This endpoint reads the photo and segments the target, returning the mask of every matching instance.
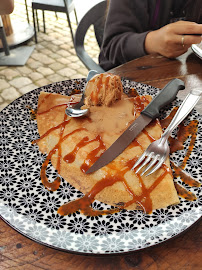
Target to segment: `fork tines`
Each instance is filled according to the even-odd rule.
[[[153,168],[146,176],[150,175],[151,174],[157,170],[159,168],[160,168],[163,162],[159,161],[158,163],[158,161],[160,157],[160,155],[155,155],[154,152],[147,153],[147,151],[145,151],[139,158],[136,162],[132,168],[133,171],[138,165],[139,167],[136,171],[137,174],[144,166],[148,164],[148,165],[145,169],[141,174],[141,176],[145,174],[147,172],[153,167]],[[156,165],[156,166],[153,165],[157,164]]]

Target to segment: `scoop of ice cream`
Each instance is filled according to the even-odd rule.
[[[116,100],[120,100],[123,93],[123,89],[120,77],[119,76],[107,73],[104,73],[96,75],[88,82],[85,92],[86,97],[85,100],[85,107],[90,108],[88,107],[95,106],[111,106]]]

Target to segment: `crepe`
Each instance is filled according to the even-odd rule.
[[[170,167],[169,157],[159,170],[147,177],[142,176],[131,169],[135,162],[152,141],[159,139],[162,133],[162,129],[158,120],[154,121],[143,130],[139,135],[116,159],[106,166],[91,174],[85,174],[85,172],[98,158],[124,131],[140,113],[140,112],[151,100],[151,96],[140,96],[132,98],[122,94],[121,99],[117,101],[112,105],[108,107],[104,106],[91,106],[89,115],[83,118],[70,118],[65,114],[65,110],[72,98],[58,94],[52,94],[41,92],[39,96],[37,118],[38,131],[41,136],[37,143],[41,152],[47,154],[47,159],[43,165],[41,176],[43,184],[50,190],[56,190],[59,186],[60,182],[59,178],[52,184],[48,182],[45,175],[45,171],[49,157],[52,164],[58,171],[61,176],[78,190],[85,194],[84,199],[63,206],[59,209],[59,213],[63,215],[75,212],[79,210],[87,215],[98,215],[99,213],[90,211],[90,205],[94,199],[116,207],[114,211],[125,208],[130,210],[141,209],[148,213],[155,209],[162,208],[179,203],[179,199],[174,186],[172,173]]]

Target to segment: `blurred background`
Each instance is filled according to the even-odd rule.
[[[25,65],[21,66],[0,66],[0,111],[2,109],[15,99],[31,90],[55,82],[69,79],[86,77],[88,70],[79,59],[76,54],[67,21],[66,14],[57,12],[45,11],[46,33],[43,32],[43,19],[41,10],[39,10],[38,15],[40,30],[37,34],[38,43],[36,45],[35,42],[34,37],[23,45],[32,47],[34,48]],[[9,15],[12,26],[18,30],[21,24],[28,24],[32,30],[33,28],[33,22],[32,15],[31,0],[15,0],[15,5],[13,13]],[[87,33],[85,40],[85,49],[94,60],[96,63],[98,60],[99,48],[96,41],[93,29],[91,27]],[[77,15],[79,21],[89,8],[100,0],[74,0],[75,7]],[[73,30],[74,33],[77,25],[74,12],[70,12],[70,18]],[[25,1],[27,4],[28,15],[27,17]]]

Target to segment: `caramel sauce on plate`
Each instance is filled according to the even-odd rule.
[[[123,169],[115,168],[113,166],[113,161],[110,165],[115,171],[114,176],[108,173],[99,181],[94,185],[90,191],[81,198],[67,203],[63,205],[57,210],[60,215],[68,215],[77,211],[89,216],[94,216],[114,213],[135,203],[139,205],[139,209],[143,209],[147,214],[152,212],[152,202],[150,196],[151,193],[164,178],[168,174],[172,174],[171,170],[164,164],[162,166],[162,173],[148,189],[145,185],[142,178],[138,172],[136,174],[139,180],[142,191],[141,195],[136,195],[130,187],[124,177],[124,176],[132,167],[137,159],[138,158],[134,158],[127,161]],[[178,167],[171,161],[171,165],[173,168],[175,177],[180,177],[181,181],[190,186],[199,187],[199,183],[189,175],[182,170],[186,167],[186,163],[193,149],[196,138],[197,127],[198,123],[196,120],[192,120],[187,126],[180,124],[176,139],[170,137],[169,139],[171,146],[171,153],[183,149],[183,145],[189,136],[191,136],[189,148],[185,157],[181,165]],[[64,112],[64,118],[62,123],[50,129],[37,140],[32,143],[37,143],[55,130],[60,130],[58,143],[55,146],[48,154],[41,168],[41,180],[43,184],[48,190],[53,191],[57,190],[60,185],[60,177],[57,177],[51,184],[48,180],[46,173],[46,169],[52,156],[57,153],[57,163],[56,168],[59,174],[62,156],[61,153],[61,145],[67,138],[75,133],[85,129],[85,128],[77,129],[69,133],[64,136],[64,131],[67,124],[71,123],[71,119],[68,119]],[[122,182],[126,190],[132,199],[127,202],[118,204],[116,208],[101,211],[92,208],[92,204],[97,194],[101,192],[106,187],[114,185],[117,182]],[[82,147],[95,141],[98,142],[98,146],[88,153],[86,158],[79,168],[84,174],[89,168],[101,155],[106,149],[105,145],[100,135],[95,138],[90,140],[88,136],[83,137],[77,144],[72,151],[64,156],[63,160],[68,163],[73,163],[78,152]],[[196,200],[196,196],[192,193],[176,183],[175,184],[176,190],[180,196],[188,200]],[[136,102],[135,107],[137,112],[140,113],[149,101],[144,97],[142,98],[136,98]],[[174,108],[168,117],[160,121],[163,128],[168,126],[175,113],[178,108]],[[49,110],[38,113],[38,115],[47,113],[53,110],[59,106],[69,106],[66,104],[60,104],[49,109]],[[132,142],[130,147],[139,146],[143,149],[137,138]],[[154,138],[144,129],[143,131],[150,141],[154,141]],[[99,93],[102,81],[102,75],[97,87],[97,93]],[[48,94],[42,101],[42,104],[49,96]],[[155,125],[156,120],[149,125]],[[137,92],[133,91],[135,96],[137,96]],[[108,80],[104,81],[107,85]],[[95,98],[94,96],[90,98]]]
[[[202,185],[198,182],[194,178],[184,171],[184,169],[193,149],[197,134],[198,122],[197,120],[192,120],[186,127],[182,122],[179,126],[179,127],[176,138],[169,137],[170,148],[170,152],[172,153],[179,150],[183,150],[184,146],[183,145],[188,138],[189,137],[191,137],[188,149],[186,155],[183,160],[180,166],[178,168],[171,160],[171,165],[174,171],[173,175],[180,178],[180,180],[191,187],[199,187]],[[175,181],[175,186],[179,196],[180,196],[188,200],[195,200],[197,199],[195,195],[185,189],[177,183]],[[177,108],[174,108],[171,112],[169,116],[163,120],[161,120],[161,124],[163,128],[167,127],[171,121],[177,110]]]

